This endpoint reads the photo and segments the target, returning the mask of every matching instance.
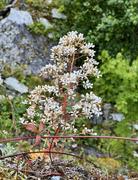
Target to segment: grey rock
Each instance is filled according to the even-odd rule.
[[[103,116],[105,120],[108,120],[111,112],[112,106],[110,103],[105,103],[103,107]]]
[[[22,94],[25,93],[29,92],[28,91],[28,87],[23,84],[20,83],[17,79],[13,77],[10,77],[8,78],[4,81],[8,88],[11,89],[12,89]]]
[[[52,0],[47,0],[47,3],[50,4],[52,3]]]
[[[95,125],[99,124],[102,124],[104,120],[102,115],[99,116],[95,115],[91,118],[92,125],[93,124],[97,124]]]
[[[55,176],[51,177],[51,180],[60,180],[62,178],[59,176]]]
[[[12,21],[12,22],[17,24],[19,25],[26,24],[24,25],[29,25],[33,23],[33,21],[32,17],[29,12],[25,11],[17,10],[19,9],[12,8],[8,17],[2,20],[3,22],[3,23],[7,21],[8,20]]]
[[[52,16],[53,18],[60,19],[66,19],[67,18],[64,14],[59,12],[58,9],[54,8],[51,10]]]
[[[135,130],[138,130],[138,124],[134,124],[133,126]]]
[[[126,175],[123,176],[124,180],[129,180],[128,176],[124,176]]]
[[[53,27],[51,23],[45,18],[40,18],[39,21],[44,25],[46,29],[49,29]]]
[[[84,148],[84,152],[86,155],[90,155],[98,157],[106,157],[107,155],[108,154],[104,154],[100,152],[94,148],[90,147],[86,147]]]
[[[6,146],[4,144],[0,144],[0,148],[4,148]]]
[[[48,33],[48,37],[49,39],[53,39],[54,38],[54,34],[51,32],[52,33]]]
[[[50,62],[50,60],[49,60],[51,44],[49,45],[46,37],[33,35],[28,30],[26,26],[27,22],[24,24],[21,16],[18,17],[18,21],[19,21],[23,22],[19,24],[18,23],[17,21],[14,22],[8,17],[0,21],[0,70],[3,65],[2,62],[7,64],[26,64],[31,72],[35,74],[39,72],[40,72],[41,67],[42,67]],[[26,21],[28,20],[24,20],[24,22]],[[34,66],[35,63],[35,68]]]
[[[112,120],[120,122],[121,121],[126,118],[125,117],[122,113],[113,113],[110,115],[110,119],[112,119]]]

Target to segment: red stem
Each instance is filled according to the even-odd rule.
[[[72,135],[69,135],[65,136],[41,136],[41,138],[54,138],[52,139],[57,138],[61,138],[72,139],[70,138],[76,139],[80,139],[78,138],[83,139],[87,138],[98,139],[111,139],[122,140],[126,140],[136,142],[138,141],[138,138],[132,138],[124,137],[108,136],[78,136]],[[15,138],[3,139],[0,140],[0,143],[12,142],[16,142],[24,140],[33,139],[37,138],[35,137],[37,136],[29,136],[27,137],[19,137]]]
[[[53,148],[53,143],[55,138],[53,138],[52,137],[52,141],[50,145],[49,150],[51,153],[51,149]],[[60,130],[60,128],[58,127],[55,132],[55,133],[54,137],[57,136],[57,135]],[[50,152],[49,155],[51,162],[52,164],[52,157]]]

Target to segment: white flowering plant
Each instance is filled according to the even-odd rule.
[[[91,119],[95,115],[101,115],[101,109],[100,107],[101,103],[101,98],[97,97],[92,91],[93,86],[89,79],[90,75],[91,76],[99,77],[100,74],[97,67],[98,63],[94,58],[95,51],[94,50],[94,45],[86,42],[83,34],[73,31],[62,37],[59,41],[58,45],[52,48],[51,59],[51,63],[42,68],[40,75],[48,83],[44,85],[36,87],[34,90],[32,90],[29,96],[29,106],[25,115],[22,121],[27,130],[37,133],[36,143],[37,145],[40,139],[40,134],[43,133],[48,135],[54,132],[54,135],[65,134],[71,133],[72,134],[76,133],[75,122],[79,117],[85,116]],[[78,88],[80,84],[87,90],[91,93],[79,94],[78,92]],[[88,129],[84,127],[83,133],[88,133],[93,132]]]

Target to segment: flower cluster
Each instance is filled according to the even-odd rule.
[[[59,40],[59,44],[52,48],[52,52],[51,57],[52,64],[49,64],[42,68],[40,76],[44,78],[48,84],[36,87],[31,93],[29,97],[29,102],[30,106],[27,110],[26,119],[32,122],[42,121],[50,128],[54,129],[59,126],[65,130],[71,130],[75,129],[74,127],[75,119],[82,115],[92,119],[93,114],[100,115],[100,109],[101,99],[92,92],[81,95],[78,92],[78,86],[81,85],[86,89],[92,89],[92,84],[89,80],[89,76],[99,76],[99,72],[97,68],[97,63],[94,58],[95,51],[93,49],[94,45],[89,43],[87,44],[84,39],[83,34],[80,34],[75,31],[72,32],[70,32]]]

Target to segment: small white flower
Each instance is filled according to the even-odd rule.
[[[30,106],[27,110],[27,114],[29,118],[33,119],[35,115],[35,107],[37,106],[34,105]]]
[[[83,81],[83,87],[86,89],[91,89],[93,85],[94,84],[90,83],[91,82],[87,79],[86,81]]]
[[[21,117],[23,118],[19,118],[19,122],[22,124],[25,124],[26,123],[25,118]]]

